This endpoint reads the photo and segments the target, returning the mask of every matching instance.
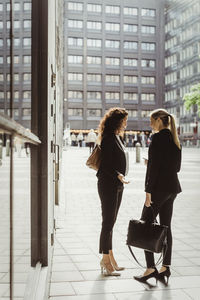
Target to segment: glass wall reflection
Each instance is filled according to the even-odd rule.
[[[30,251],[30,208],[30,150],[21,138],[15,136],[14,141],[13,162],[13,180],[14,184],[13,189],[13,228],[13,279],[13,297],[24,297],[25,287],[30,269],[31,264]]]
[[[0,299],[6,295],[9,297],[10,281],[10,155],[10,150],[9,146],[10,136],[0,132]]]

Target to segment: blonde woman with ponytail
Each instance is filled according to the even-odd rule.
[[[147,268],[142,276],[134,276],[134,279],[140,282],[148,284],[148,279],[153,278],[160,281],[167,286],[168,280],[171,274],[170,270],[172,250],[172,243],[171,222],[173,210],[173,204],[177,194],[181,192],[181,189],[177,174],[180,170],[181,164],[181,147],[178,136],[174,117],[164,109],[157,109],[152,112],[150,116],[150,125],[154,133],[152,139],[149,149],[145,183],[145,187],[146,197],[142,213],[141,219],[145,221],[152,221],[158,214],[160,219],[160,224],[168,226],[167,241],[167,247],[163,253],[166,253],[163,259],[163,264],[160,270],[157,270],[155,265],[154,256],[152,252],[145,251],[145,255]]]

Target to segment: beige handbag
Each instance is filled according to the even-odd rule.
[[[86,162],[86,165],[90,168],[94,169],[94,170],[98,171],[100,165],[101,157],[101,149],[99,145],[97,144],[90,155]]]

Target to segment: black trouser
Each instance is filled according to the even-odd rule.
[[[118,185],[109,181],[105,178],[106,179],[103,178],[98,180],[98,191],[101,202],[102,214],[102,227],[100,237],[99,253],[108,254],[109,254],[109,250],[112,250],[112,239],[113,227],[115,223],[120,205],[121,203],[123,191],[123,185]]]
[[[144,206],[142,213],[141,219],[144,220],[153,221],[155,215],[155,217],[159,214],[160,224],[168,226],[167,237],[167,247],[164,251],[165,255],[163,261],[163,265],[167,266],[171,265],[172,245],[172,241],[171,222],[173,210],[173,204],[177,194],[164,192],[156,192],[151,194],[152,205],[152,208]],[[155,266],[154,256],[153,252],[145,251],[145,255],[147,268],[154,268]],[[154,211],[154,215],[153,217],[153,213]]]

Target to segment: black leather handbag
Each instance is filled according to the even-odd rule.
[[[154,223],[141,220],[130,220],[129,223],[128,229],[127,240],[126,244],[127,244],[132,255],[138,264],[141,266],[141,265],[136,258],[131,248],[131,246],[143,249],[152,252],[157,253],[161,253],[161,255],[156,264],[156,265],[160,263],[161,259],[165,254],[162,253],[165,246],[165,252],[166,254],[167,242],[167,232],[168,226],[158,224],[155,219]]]

